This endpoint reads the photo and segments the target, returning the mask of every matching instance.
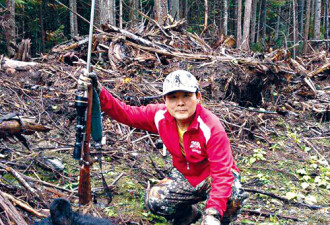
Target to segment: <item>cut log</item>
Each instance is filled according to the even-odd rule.
[[[27,135],[32,134],[37,131],[38,132],[47,132],[51,130],[51,129],[47,127],[40,124],[33,123],[31,122],[27,122],[24,118],[22,119],[24,127],[19,121],[14,119],[12,120],[4,121],[0,123],[0,137],[2,136],[13,135],[18,133],[29,134]]]
[[[15,60],[26,61],[30,61],[31,59],[31,47],[30,49],[31,43],[30,45],[31,40],[29,39],[23,39],[19,45],[18,50],[14,58]]]
[[[2,61],[1,64],[1,68],[5,68],[4,69],[10,68],[23,71],[29,70],[31,68],[40,65],[39,63],[33,62],[26,62],[15,60],[9,59],[5,57]]]

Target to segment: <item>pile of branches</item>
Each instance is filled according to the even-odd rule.
[[[203,97],[203,104],[217,115],[223,123],[231,139],[236,157],[250,155],[249,150],[257,148],[256,139],[272,146],[271,135],[278,135],[279,128],[275,126],[274,120],[286,119],[290,124],[300,123],[309,128],[305,136],[310,138],[330,136],[329,130],[315,125],[305,118],[309,118],[324,122],[329,121],[329,89],[330,57],[328,52],[320,52],[293,59],[287,49],[280,49],[266,53],[243,52],[233,48],[235,40],[231,37],[220,37],[213,43],[208,43],[196,34],[189,33],[183,29],[184,21],[178,21],[166,27],[161,26],[149,18],[150,22],[146,25],[142,24],[130,30],[125,30],[109,25],[104,25],[94,34],[92,61],[93,69],[98,73],[101,83],[118,98],[132,105],[138,105],[150,103],[148,96],[160,96],[162,81],[167,74],[177,69],[185,69],[191,71],[199,80]],[[48,134],[34,133],[26,137],[29,148],[5,141],[6,135],[2,133],[0,144],[1,162],[0,207],[9,212],[9,219],[2,214],[0,216],[1,221],[15,220],[10,215],[22,215],[17,219],[31,221],[28,212],[42,218],[48,214],[41,209],[47,208],[50,200],[56,197],[66,197],[76,199],[77,190],[55,185],[38,178],[33,178],[41,168],[47,171],[42,174],[50,179],[60,180],[62,184],[75,183],[78,178],[71,172],[65,172],[56,167],[49,154],[55,152],[63,152],[68,155],[73,150],[75,117],[74,101],[77,81],[80,71],[84,67],[87,56],[87,37],[83,37],[75,42],[65,43],[54,47],[52,54],[45,55],[33,62],[23,62],[0,57],[0,79],[0,117],[12,112],[22,115],[36,117],[35,123],[53,128]],[[105,155],[138,171],[140,177],[139,182],[145,186],[150,178],[160,179],[165,176],[166,168],[161,168],[149,157],[141,159],[135,155],[158,152],[158,136],[134,129],[104,117],[105,133],[107,140]],[[324,158],[329,158],[328,153],[320,151],[309,139],[304,139],[305,144],[310,147]],[[17,213],[12,206],[12,202],[25,209]],[[296,158],[307,158],[307,154],[300,151]],[[65,162],[78,169],[78,163]],[[92,177],[99,177],[98,171],[92,171]],[[157,98],[154,102],[162,102],[161,98]],[[25,224],[18,220],[15,224]],[[95,187],[95,191],[103,188]],[[6,179],[9,173],[11,179]]]
[[[310,101],[302,108],[307,108],[315,114],[320,114],[323,120],[329,120],[328,97],[329,86],[325,85],[329,79],[330,63],[330,55],[327,51],[318,52],[300,57],[292,58],[289,50],[281,49],[266,53],[244,52],[237,49],[233,49],[235,42],[234,38],[221,36],[212,43],[208,43],[196,34],[189,33],[183,29],[184,21],[179,21],[166,27],[161,26],[149,18],[151,22],[144,26],[143,24],[130,30],[123,30],[108,24],[102,26],[102,30],[98,30],[98,34],[94,35],[93,50],[93,61],[96,71],[114,76],[135,77],[141,73],[152,75],[143,77],[152,81],[155,77],[160,79],[157,88],[160,89],[161,78],[176,69],[186,69],[194,73],[199,79],[208,92],[209,98],[221,100],[228,99],[238,102],[242,106],[260,106],[275,110],[274,105],[286,107],[289,112],[296,107],[294,102],[309,99],[322,99],[323,101]],[[59,58],[64,62],[83,64],[86,58],[87,46],[87,36],[79,41],[54,47],[52,51],[60,54]],[[294,100],[290,98],[290,102],[285,101],[294,93]],[[272,106],[267,106],[266,102],[272,101]],[[281,96],[273,97],[280,93],[284,96],[281,100]],[[151,94],[160,94],[158,90]]]

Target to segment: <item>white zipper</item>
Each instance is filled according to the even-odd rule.
[[[187,170],[190,170],[189,162],[187,162]]]

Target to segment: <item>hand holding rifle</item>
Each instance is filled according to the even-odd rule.
[[[98,80],[97,78],[97,74],[94,72],[89,73],[86,68],[81,71],[81,75],[79,76],[78,83],[78,90],[85,91],[87,91],[89,86],[92,84],[93,84],[93,86],[96,90],[98,94],[100,94],[102,86]]]

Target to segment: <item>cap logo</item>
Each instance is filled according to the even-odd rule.
[[[180,79],[180,75],[176,75],[175,78],[175,82],[177,86],[180,86],[182,84]]]

